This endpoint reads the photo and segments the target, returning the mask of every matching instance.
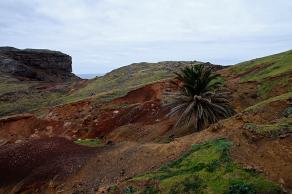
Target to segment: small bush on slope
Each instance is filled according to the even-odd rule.
[[[254,105],[249,107],[244,110],[246,112],[255,112],[259,110],[264,107],[270,103],[283,100],[287,100],[291,98],[292,98],[292,92],[290,92],[277,96],[273,97],[266,100],[260,102]]]
[[[251,123],[245,124],[244,128],[245,128],[255,133],[266,136],[267,137],[276,137],[283,134],[292,133],[292,116],[286,118],[282,118],[269,124],[257,124]]]

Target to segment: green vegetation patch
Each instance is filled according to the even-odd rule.
[[[244,169],[232,161],[229,155],[230,150],[232,146],[231,142],[224,139],[219,139],[201,144],[193,145],[191,150],[186,153],[179,159],[163,166],[158,170],[134,178],[128,181],[133,189],[138,191],[134,193],[146,193],[144,192],[152,188],[152,193],[165,193],[169,194],[182,193],[214,193],[218,194],[223,193],[281,193],[280,187],[273,183],[264,179],[264,178],[254,171]],[[148,185],[143,187],[139,186],[135,187],[134,185],[142,185],[138,182],[152,182],[158,182],[158,186],[152,185]]]
[[[246,112],[252,111],[254,112],[260,109],[273,102],[285,100],[287,100],[291,98],[292,98],[292,92],[290,92],[274,97],[268,99],[260,102],[254,105],[249,107],[244,110]]]
[[[79,139],[75,141],[73,141],[77,144],[91,147],[97,147],[102,146],[102,144],[100,140],[98,139]]]
[[[29,87],[33,86],[33,84],[27,83],[28,84],[19,83],[7,82],[9,83],[3,82],[1,82],[0,85],[0,94],[10,93],[11,92],[15,92],[23,90],[27,90]]]
[[[284,117],[290,117],[288,116],[292,115],[292,106],[288,107],[282,112],[282,114]]]
[[[70,87],[71,83],[65,83],[61,86],[56,86],[55,88],[47,89],[45,88],[49,86],[49,83],[40,82],[36,81],[20,81],[14,80],[10,78],[0,76],[0,117],[5,115],[12,114],[27,112],[33,112],[42,108],[58,105],[63,103],[62,97],[66,95],[70,91]]]
[[[233,70],[233,71],[235,75],[240,75],[242,74],[241,80],[242,82],[247,81],[260,81],[264,79],[264,78],[277,76],[284,73],[291,72],[292,72],[292,50],[289,50],[289,51],[269,56],[252,60],[240,63],[230,68]]]
[[[244,128],[256,133],[262,135],[269,137],[276,137],[280,135],[288,133],[292,133],[292,118],[290,115],[288,118],[284,117],[270,124],[257,124],[251,123],[245,124]]]
[[[25,112],[32,112],[38,110],[39,108],[55,106],[56,105],[61,104],[60,98],[62,97],[62,93],[54,92],[48,93],[50,92],[43,92],[45,93],[34,91],[22,94],[14,94],[7,100],[1,100],[0,103],[0,116],[4,116],[10,114],[20,113]]]
[[[288,76],[282,76],[284,77],[279,77],[276,79],[265,81],[259,83],[257,89],[257,95],[263,100],[264,100],[273,96],[274,92],[272,92],[278,89],[278,88],[282,88],[284,89],[283,93],[290,92],[292,92],[292,89],[289,83],[292,82],[292,78]],[[291,74],[292,76],[292,73]]]

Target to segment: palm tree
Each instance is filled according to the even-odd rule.
[[[220,90],[222,84],[219,80],[219,75],[213,72],[212,68],[206,66],[202,64],[185,67],[183,70],[182,68],[180,73],[175,73],[176,75],[175,81],[173,83],[177,86],[179,90],[175,92],[168,94],[172,97],[172,101],[168,105],[172,108],[168,116],[178,115],[178,119],[174,127],[178,127],[188,125],[189,127],[192,123],[195,127],[195,130],[198,131],[202,130],[206,125],[217,122],[222,119],[230,116],[235,113],[228,99],[227,93]]]

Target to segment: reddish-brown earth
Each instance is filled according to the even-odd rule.
[[[268,178],[281,184],[285,189],[292,191],[292,175],[290,165],[292,161],[292,137],[288,134],[282,137],[268,138],[250,132],[243,127],[247,123],[268,123],[280,117],[283,110],[288,107],[287,101],[279,101],[268,104],[268,109],[264,109],[259,112],[248,112],[240,113],[228,119],[223,120],[201,132],[190,134],[192,129],[171,129],[176,120],[164,117],[168,111],[163,105],[162,101],[164,92],[172,89],[168,81],[151,84],[131,92],[125,96],[103,104],[95,104],[91,99],[58,107],[52,108],[46,116],[41,119],[31,115],[0,120],[0,138],[9,140],[0,147],[0,166],[1,177],[6,177],[2,182],[1,192],[6,193],[13,192],[28,193],[99,193],[110,185],[120,182],[128,178],[155,168],[166,162],[177,158],[194,144],[203,142],[207,140],[223,137],[233,141],[232,157],[239,163],[247,167],[254,168],[264,173]],[[257,86],[255,82],[239,83],[239,79],[235,77],[226,82],[227,87],[232,93],[234,106],[240,111],[261,100],[254,96]],[[103,139],[105,143],[111,141],[115,145],[106,145],[100,148],[92,148],[76,145],[68,140],[55,137],[62,136],[71,139],[93,137],[98,137]],[[38,133],[42,134],[39,140],[33,140],[34,129],[38,129]],[[46,133],[47,126],[53,126],[52,132]],[[27,140],[16,144],[12,143],[20,139]],[[16,134],[15,138],[11,138],[11,134]],[[55,138],[46,139],[47,136],[52,136]],[[171,143],[160,143],[166,141]],[[244,101],[241,96],[245,96]]]
[[[133,124],[144,125],[153,124],[165,119],[165,116],[168,111],[168,109],[162,105],[161,101],[165,90],[170,90],[171,88],[170,82],[167,81],[163,82],[159,82],[145,86],[139,89],[134,90],[130,92],[125,96],[103,104],[96,104],[91,100],[84,101],[53,108],[45,118],[46,120],[55,121],[59,121],[71,124],[72,128],[78,129],[77,137],[98,137],[102,138],[113,131],[113,130],[122,126]],[[82,134],[78,132],[83,132]]]
[[[84,165],[87,159],[97,153],[98,148],[94,149],[77,145],[63,138],[45,138],[38,140],[32,140],[22,143],[5,145],[0,148],[0,169],[1,175],[0,179],[1,189],[0,188],[1,193],[14,193],[20,192],[28,188],[31,184],[40,186],[43,181],[45,182],[52,179],[57,180],[62,180],[63,178],[73,174]]]
[[[34,183],[39,183],[43,188],[41,189],[53,193],[60,190],[66,192],[73,191],[77,193],[82,191],[90,193],[96,190],[100,191],[111,184],[119,182],[133,176],[155,168],[168,161],[177,158],[184,152],[189,149],[192,144],[199,143],[215,138],[224,137],[233,141],[234,145],[232,152],[233,158],[238,162],[249,168],[253,168],[263,172],[269,178],[281,184],[287,189],[291,189],[292,181],[292,176],[289,165],[291,161],[292,154],[291,150],[292,146],[291,136],[287,136],[283,138],[264,138],[248,132],[243,127],[244,123],[253,121],[248,113],[243,115],[237,116],[221,121],[220,124],[215,125],[201,132],[176,139],[170,143],[165,144],[155,143],[148,143],[142,144],[138,142],[125,142],[114,145],[108,145],[102,148],[87,148],[86,146],[82,152],[86,153],[86,150],[94,150],[95,154],[85,156],[87,162],[81,165],[80,170],[77,166],[81,163],[75,162],[66,164],[59,161],[57,156],[46,154],[45,158],[55,159],[59,162],[61,162],[60,166],[72,167],[79,170],[74,173],[63,173],[63,170],[54,171],[54,176],[58,177],[59,173],[65,174],[65,176],[57,180],[53,178],[50,170],[40,171],[37,167],[32,171],[37,174],[32,176],[27,172],[26,177]],[[16,148],[14,144],[0,149],[5,151],[5,155],[10,155],[22,147],[33,147],[30,149],[40,149],[42,153],[46,153],[46,147],[42,147],[41,139],[39,142],[31,141],[29,145],[23,145]],[[67,158],[70,153],[69,149],[71,146],[68,140],[68,144],[57,144],[55,137],[52,141],[54,145],[63,151],[62,155]],[[24,191],[32,191],[36,186],[31,187],[30,182],[21,182],[21,187],[13,189],[21,189]],[[16,173],[8,173],[13,175],[12,180],[17,182],[19,175]],[[50,169],[50,165],[43,161],[42,168]],[[9,156],[8,161],[3,162],[7,165],[15,159]],[[40,176],[46,180],[41,180],[34,178]],[[38,158],[34,155],[31,155],[32,158]],[[280,162],[274,164],[275,160]],[[21,165],[17,163],[19,169]]]
[[[3,116],[0,120],[0,139],[8,143],[17,143],[25,140],[32,139],[38,139],[44,137],[52,137],[56,135],[54,134],[57,134],[61,136],[65,135],[65,129],[62,122],[56,121],[51,121],[40,119],[36,117],[32,114],[18,114],[20,115],[16,115],[4,117]]]

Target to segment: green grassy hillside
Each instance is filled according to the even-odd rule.
[[[247,81],[261,81],[267,78],[272,77],[279,76],[281,75],[292,71],[292,50],[289,50],[289,51],[277,54],[248,61],[240,63],[230,68],[233,70],[233,71],[235,75],[241,76],[240,78],[242,82]]]
[[[56,105],[63,103],[62,97],[64,97],[68,93],[71,84],[67,83],[57,87],[50,89],[42,89],[45,85],[41,83],[37,82],[20,82],[16,80],[9,78],[10,79],[5,79],[1,76],[0,89],[0,116],[31,111],[35,111],[43,107],[48,107]]]
[[[291,81],[292,83],[292,50],[290,50],[285,52],[269,56],[251,60],[237,64],[233,66],[229,69],[230,74],[234,77],[239,77],[241,83],[254,82],[254,84],[257,84],[257,94],[261,100],[264,100],[292,91]]]
[[[86,98],[91,96],[95,96],[97,101],[110,100],[119,96],[125,95],[128,92],[132,90],[142,86],[148,84],[158,81],[170,78],[173,76],[173,72],[188,65],[193,64],[197,64],[202,63],[195,61],[189,62],[185,61],[177,62],[168,61],[170,62],[148,63],[136,63],[116,69],[105,75],[97,78],[93,80],[85,87],[78,90],[72,94],[66,97],[65,101],[69,102],[78,100]]]
[[[151,63],[136,63],[116,69],[105,75],[92,80],[84,87],[75,91],[74,92],[59,99],[63,103],[68,103],[84,99],[93,96],[97,102],[107,101],[123,95],[132,90],[147,84],[158,81],[171,78],[173,76],[173,72],[188,65],[202,63],[195,61],[182,61],[178,62],[166,61],[167,62]],[[241,82],[252,81],[257,81],[259,84],[259,95],[268,97],[273,88],[278,87],[288,87],[288,83],[291,78],[292,68],[292,50],[274,55],[252,60],[237,64],[231,67],[231,73],[236,76],[240,76]],[[276,79],[266,81],[267,78],[278,76]],[[285,74],[284,76],[280,76],[279,75]]]
[[[162,80],[172,78],[173,72],[188,65],[201,63],[196,61],[187,62],[182,60],[181,62],[138,63],[122,67],[111,72],[105,75],[89,81],[87,85],[83,87],[75,87],[68,83],[51,90],[43,90],[39,89],[44,84],[33,82],[20,82],[6,76],[0,74],[0,116],[16,113],[34,111],[44,107],[52,106],[69,103],[85,99],[89,97],[93,97],[97,103],[110,100],[123,95],[132,90],[147,84]],[[292,50],[270,56],[252,60],[237,64],[229,68],[232,75],[240,77],[240,83],[252,81],[257,82],[258,86],[258,94],[264,100],[274,96],[275,89],[281,88],[287,92],[291,91],[291,87],[288,83],[292,81]],[[278,92],[276,95],[280,95]]]
[[[232,143],[223,139],[218,139],[207,143],[193,145],[192,149],[181,157],[181,158],[163,166],[159,169],[131,179],[127,181],[127,187],[122,189],[121,188],[122,193],[162,193],[160,194],[193,193],[212,193],[221,194],[248,193],[252,194],[257,193],[282,193],[279,186],[267,180],[260,174],[252,170],[243,168],[232,161],[229,155],[229,152],[232,146]],[[110,193],[117,193],[118,188],[112,185]]]
[[[40,89],[43,87],[47,85],[47,84],[39,82],[20,82],[4,74],[0,74],[0,116],[16,113],[35,111],[41,108],[70,103],[85,99],[93,96],[97,103],[110,100],[123,95],[134,89],[150,83],[165,79],[171,78],[173,75],[173,71],[177,70],[191,64],[195,64],[202,63],[197,61],[183,62],[185,61],[176,62],[168,61],[170,62],[148,63],[138,63],[119,68],[105,75],[89,81],[85,87],[80,87],[74,88],[74,83],[66,83],[55,88],[48,89]]]

